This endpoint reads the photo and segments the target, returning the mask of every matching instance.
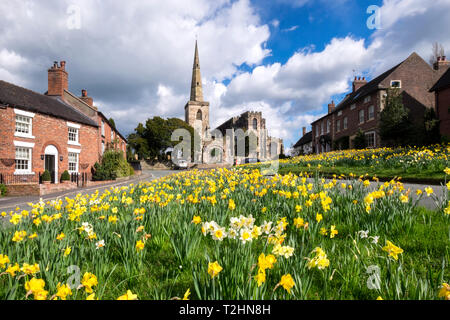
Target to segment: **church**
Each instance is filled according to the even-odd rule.
[[[198,48],[196,40],[191,86],[190,99],[185,106],[185,121],[194,129],[198,136],[200,141],[200,147],[195,149],[193,162],[198,164],[202,163],[211,164],[239,164],[244,163],[246,158],[258,159],[262,161],[277,159],[279,155],[283,153],[283,143],[282,139],[269,136],[266,126],[266,120],[260,112],[247,111],[226,121],[214,130],[210,130],[210,123],[209,102],[204,101],[203,95]]]

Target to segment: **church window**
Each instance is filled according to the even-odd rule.
[[[196,117],[197,120],[202,120],[202,114],[201,110],[198,110]]]
[[[256,118],[254,119],[253,120],[253,129],[257,130],[257,128],[258,122]]]

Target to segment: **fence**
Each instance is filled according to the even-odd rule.
[[[8,173],[0,173],[0,184],[8,185],[27,184],[43,184],[42,177],[43,173],[27,174],[20,174],[20,175],[12,173],[6,174]],[[86,186],[88,181],[92,180],[92,174],[88,173],[71,173],[70,176],[70,182],[76,183],[78,187],[82,187]],[[54,179],[52,176],[52,182]]]
[[[19,184],[37,184],[41,183],[41,174],[22,174],[18,175],[12,174],[0,173],[0,184],[8,185]]]

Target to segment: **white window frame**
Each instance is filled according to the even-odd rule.
[[[370,105],[372,106],[369,106],[368,111],[368,120],[373,120],[375,117],[375,109],[374,105]],[[371,111],[372,108],[372,113]]]
[[[105,142],[103,141],[101,142],[102,146],[101,147],[102,149],[101,152],[102,150],[101,155],[103,155],[105,151]]]
[[[340,132],[341,130],[340,124],[340,120],[337,120],[336,125],[336,132]]]
[[[327,120],[327,133],[330,133],[331,127],[331,120]]]
[[[101,134],[104,138],[105,136],[105,123],[102,119],[101,126]]]
[[[371,96],[366,96],[364,99],[364,103],[367,103],[371,101]]]
[[[321,125],[321,135],[325,134],[324,133],[324,123],[322,120]]]
[[[341,116],[342,115],[342,111],[339,111],[338,114],[338,116]]]
[[[390,83],[390,87],[392,88],[396,88],[401,89],[402,87],[402,81],[400,80],[391,80]],[[394,87],[393,84],[394,82],[398,82],[399,84],[399,86],[398,87]]]
[[[80,151],[75,149],[71,149],[73,150],[69,150],[68,155],[68,172],[71,173],[78,173],[79,171],[79,161]],[[76,170],[71,170],[70,167],[70,163],[71,163],[70,159],[71,155],[75,155],[76,156],[75,169]],[[72,152],[75,151],[77,152]]]
[[[15,169],[14,175],[23,175],[34,174],[34,172],[32,172],[32,165],[33,153],[34,143],[29,143],[18,141],[14,141],[15,151],[15,160],[28,160],[28,169]],[[29,158],[27,159],[18,159],[16,158],[17,148],[20,148],[29,150]]]
[[[33,113],[14,108],[15,117],[15,121],[14,136],[19,137],[34,139],[35,139],[35,135],[34,137],[32,133],[33,131],[33,119],[36,115]],[[18,116],[24,117],[29,119],[29,124],[28,122],[29,127],[29,131],[28,133],[16,132],[17,119],[17,115]]]
[[[67,122],[68,130],[68,144],[70,145],[81,146],[80,142],[80,133],[81,125],[69,122]],[[71,141],[69,138],[70,134],[69,133],[70,129],[76,130],[76,141]]]
[[[363,124],[365,121],[365,111],[366,110],[362,109],[360,111],[359,109],[358,116],[358,120],[359,124]],[[361,114],[362,112],[363,121],[361,121]]]
[[[348,117],[344,117],[343,122],[343,130],[347,130],[348,128]]]
[[[375,148],[376,144],[376,135],[375,131],[365,132],[366,139],[367,143],[369,141],[366,136],[373,135],[373,144],[371,147],[368,143],[367,148]]]
[[[350,107],[350,110],[354,110],[356,108],[356,104],[352,104]]]

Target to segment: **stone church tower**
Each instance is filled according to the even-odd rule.
[[[192,78],[190,99],[187,103],[185,107],[185,121],[196,130],[199,135],[201,139],[201,145],[202,147],[207,139],[207,133],[210,129],[209,124],[209,102],[205,102],[203,99],[203,94],[201,77],[198,51],[197,40],[195,44],[195,49],[193,69]]]

